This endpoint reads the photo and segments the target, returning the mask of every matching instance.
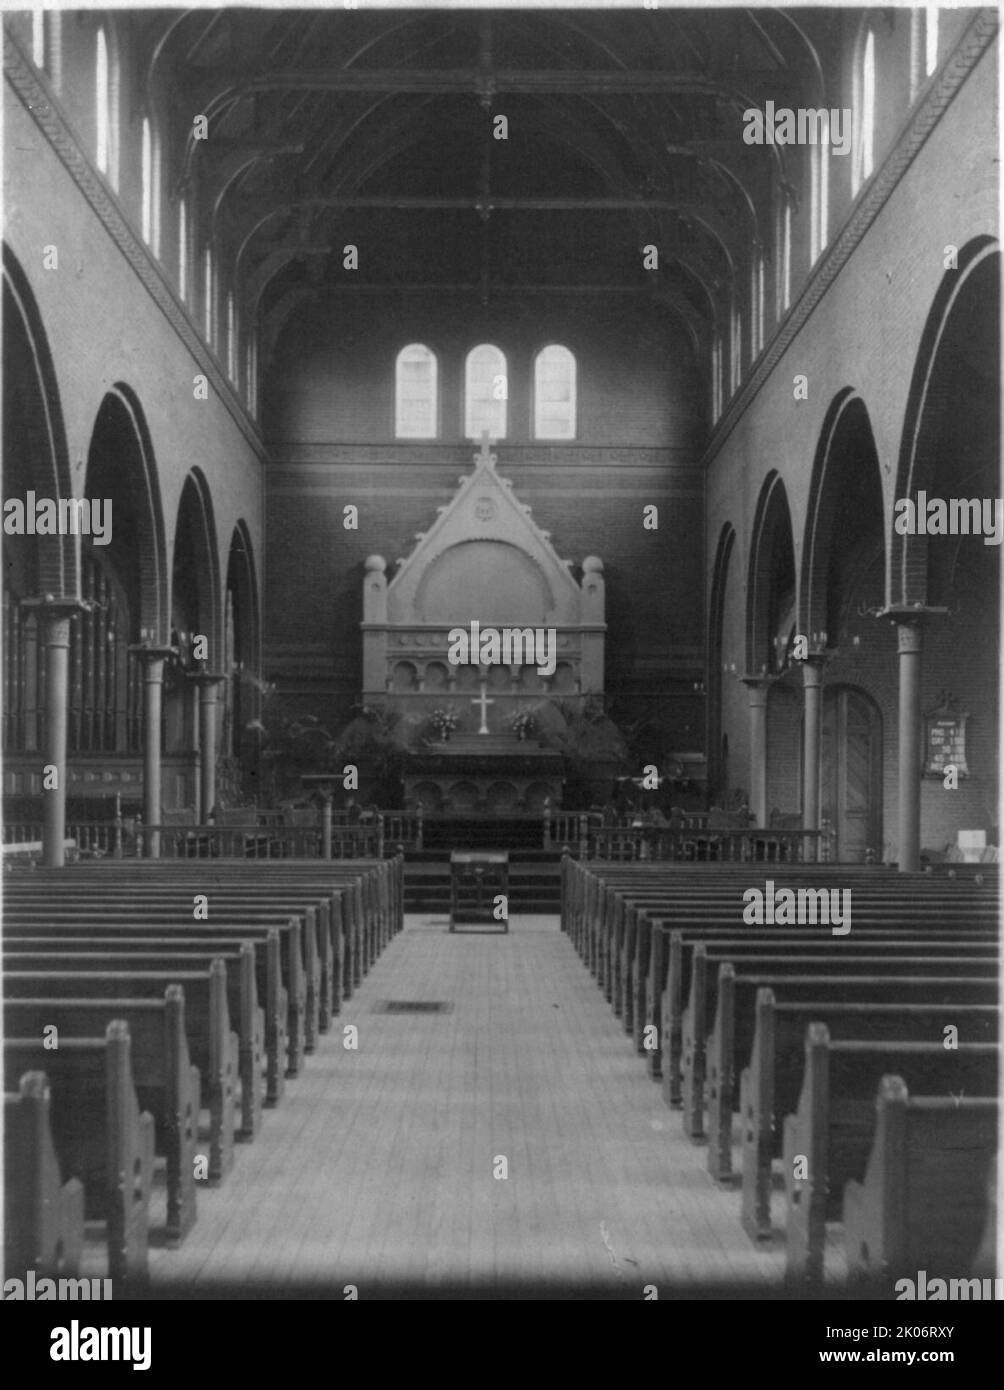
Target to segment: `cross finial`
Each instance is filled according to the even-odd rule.
[[[494,468],[497,462],[497,455],[491,452],[490,446],[491,436],[487,429],[481,432],[481,447],[474,457],[474,461],[478,467]]]

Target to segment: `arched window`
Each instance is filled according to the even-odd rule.
[[[422,343],[406,345],[397,355],[395,370],[395,437],[400,438],[427,439],[437,438],[438,430],[438,367],[436,355]]]
[[[548,345],[536,355],[534,371],[534,436],[538,439],[570,440],[575,438],[576,420],[576,360],[570,350],[560,345]]]
[[[479,440],[486,429],[492,439],[498,440],[506,437],[508,387],[506,359],[501,350],[491,344],[482,344],[472,349],[467,356],[465,370],[465,434],[468,439]]]
[[[248,410],[253,414],[256,409],[257,385],[257,344],[253,333],[248,336],[245,360],[245,393]]]
[[[215,317],[214,307],[215,289],[215,270],[213,254],[211,245],[206,245],[204,253],[204,283],[203,287],[204,305],[204,332],[207,343],[213,346]]]
[[[96,160],[98,170],[107,176],[110,171],[111,133],[111,91],[108,46],[104,26],[98,28],[96,36],[95,78]]]
[[[757,248],[752,261],[750,271],[750,349],[751,361],[756,359],[764,344],[764,259],[762,250]]]
[[[857,119],[858,136],[854,167],[852,171],[852,191],[856,195],[864,181],[870,177],[873,169],[874,158],[875,82],[875,49],[874,32],[869,28],[865,34],[861,57]]]
[[[227,369],[228,375],[232,381],[236,382],[237,340],[236,310],[233,292],[229,291],[227,295]]]
[[[42,5],[34,4],[31,11],[32,25],[32,60],[37,69],[44,70],[46,66],[46,16]]]
[[[812,265],[818,259],[828,242],[829,200],[829,143],[810,146],[810,252]]]
[[[716,423],[722,414],[722,346],[720,337],[716,332],[712,344],[712,423]]]
[[[777,289],[776,302],[778,319],[789,309],[791,297],[791,238],[792,230],[791,201],[787,194],[782,194],[778,220]]]
[[[149,117],[144,117],[142,122],[141,139],[142,200],[141,205],[141,231],[143,239],[158,257],[160,251],[159,182],[159,149]]]
[[[939,48],[939,7],[935,5],[926,5],[925,10],[925,76],[931,76],[937,67]]]
[[[735,392],[738,388],[741,380],[742,334],[742,323],[741,314],[738,306],[734,302],[731,317],[730,386],[731,392]]]
[[[188,226],[187,203],[184,197],[179,200],[178,219],[178,281],[180,297],[183,303],[187,303],[188,295]]]

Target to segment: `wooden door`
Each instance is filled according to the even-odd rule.
[[[842,862],[863,862],[869,849],[882,858],[882,744],[880,715],[874,703],[864,692],[852,687],[836,687],[824,689],[821,758],[821,815],[831,826],[834,834],[833,857]]]

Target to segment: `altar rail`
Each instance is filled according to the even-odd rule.
[[[216,822],[197,825],[187,812],[164,813],[161,825],[145,825],[139,817],[117,817],[111,820],[66,823],[66,832],[81,857],[142,857],[149,852],[164,858],[244,858],[267,859],[306,858],[380,858],[401,851],[422,851],[426,846],[426,830],[438,822],[457,821],[457,814],[372,810],[364,813],[337,811],[326,805],[318,812],[243,809],[221,812]],[[829,830],[713,827],[705,814],[688,814],[682,826],[660,827],[630,822],[603,824],[599,812],[543,812],[537,817],[518,812],[462,819],[503,826],[539,826],[539,848],[559,854],[566,849],[577,859],[619,862],[827,862],[831,856]],[[10,821],[3,825],[4,844],[41,843],[43,830],[41,821]]]
[[[661,862],[828,862],[830,855],[830,836],[825,830],[743,828],[727,830],[680,830],[633,826],[629,827],[599,827],[590,836],[590,858],[618,862],[654,861]]]
[[[384,849],[382,822],[380,818],[365,824],[324,824],[324,817],[316,826],[262,825],[194,825],[190,826],[137,824],[134,850],[138,858],[147,855],[168,859],[206,858],[281,859],[297,858],[318,859],[382,858]]]
[[[123,858],[124,822],[119,818],[112,820],[76,822],[67,822],[65,826],[66,837],[73,842],[77,854],[87,857],[106,857]],[[8,845],[41,842],[43,838],[43,826],[41,821],[10,821],[3,824],[3,845]]]

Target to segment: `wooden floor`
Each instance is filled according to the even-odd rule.
[[[259,1139],[238,1149],[235,1170],[222,1188],[200,1190],[198,1222],[181,1249],[151,1251],[153,1294],[210,1294],[214,1281],[280,1297],[315,1281],[336,1289],[355,1284],[362,1299],[391,1284],[432,1293],[447,1286],[487,1291],[548,1286],[557,1297],[590,1286],[594,1294],[641,1298],[648,1283],[665,1293],[699,1284],[740,1284],[765,1290],[781,1281],[783,1255],[755,1249],[739,1227],[737,1193],[719,1191],[703,1170],[704,1152],[681,1137],[679,1114],[670,1111],[554,917],[513,917],[510,934],[448,934],[444,917],[414,917],[390,944],[275,1112],[267,1112]],[[445,1013],[379,1013],[385,1000],[445,1001]],[[341,1030],[351,1023],[359,1028],[358,1051],[344,1049]]]

